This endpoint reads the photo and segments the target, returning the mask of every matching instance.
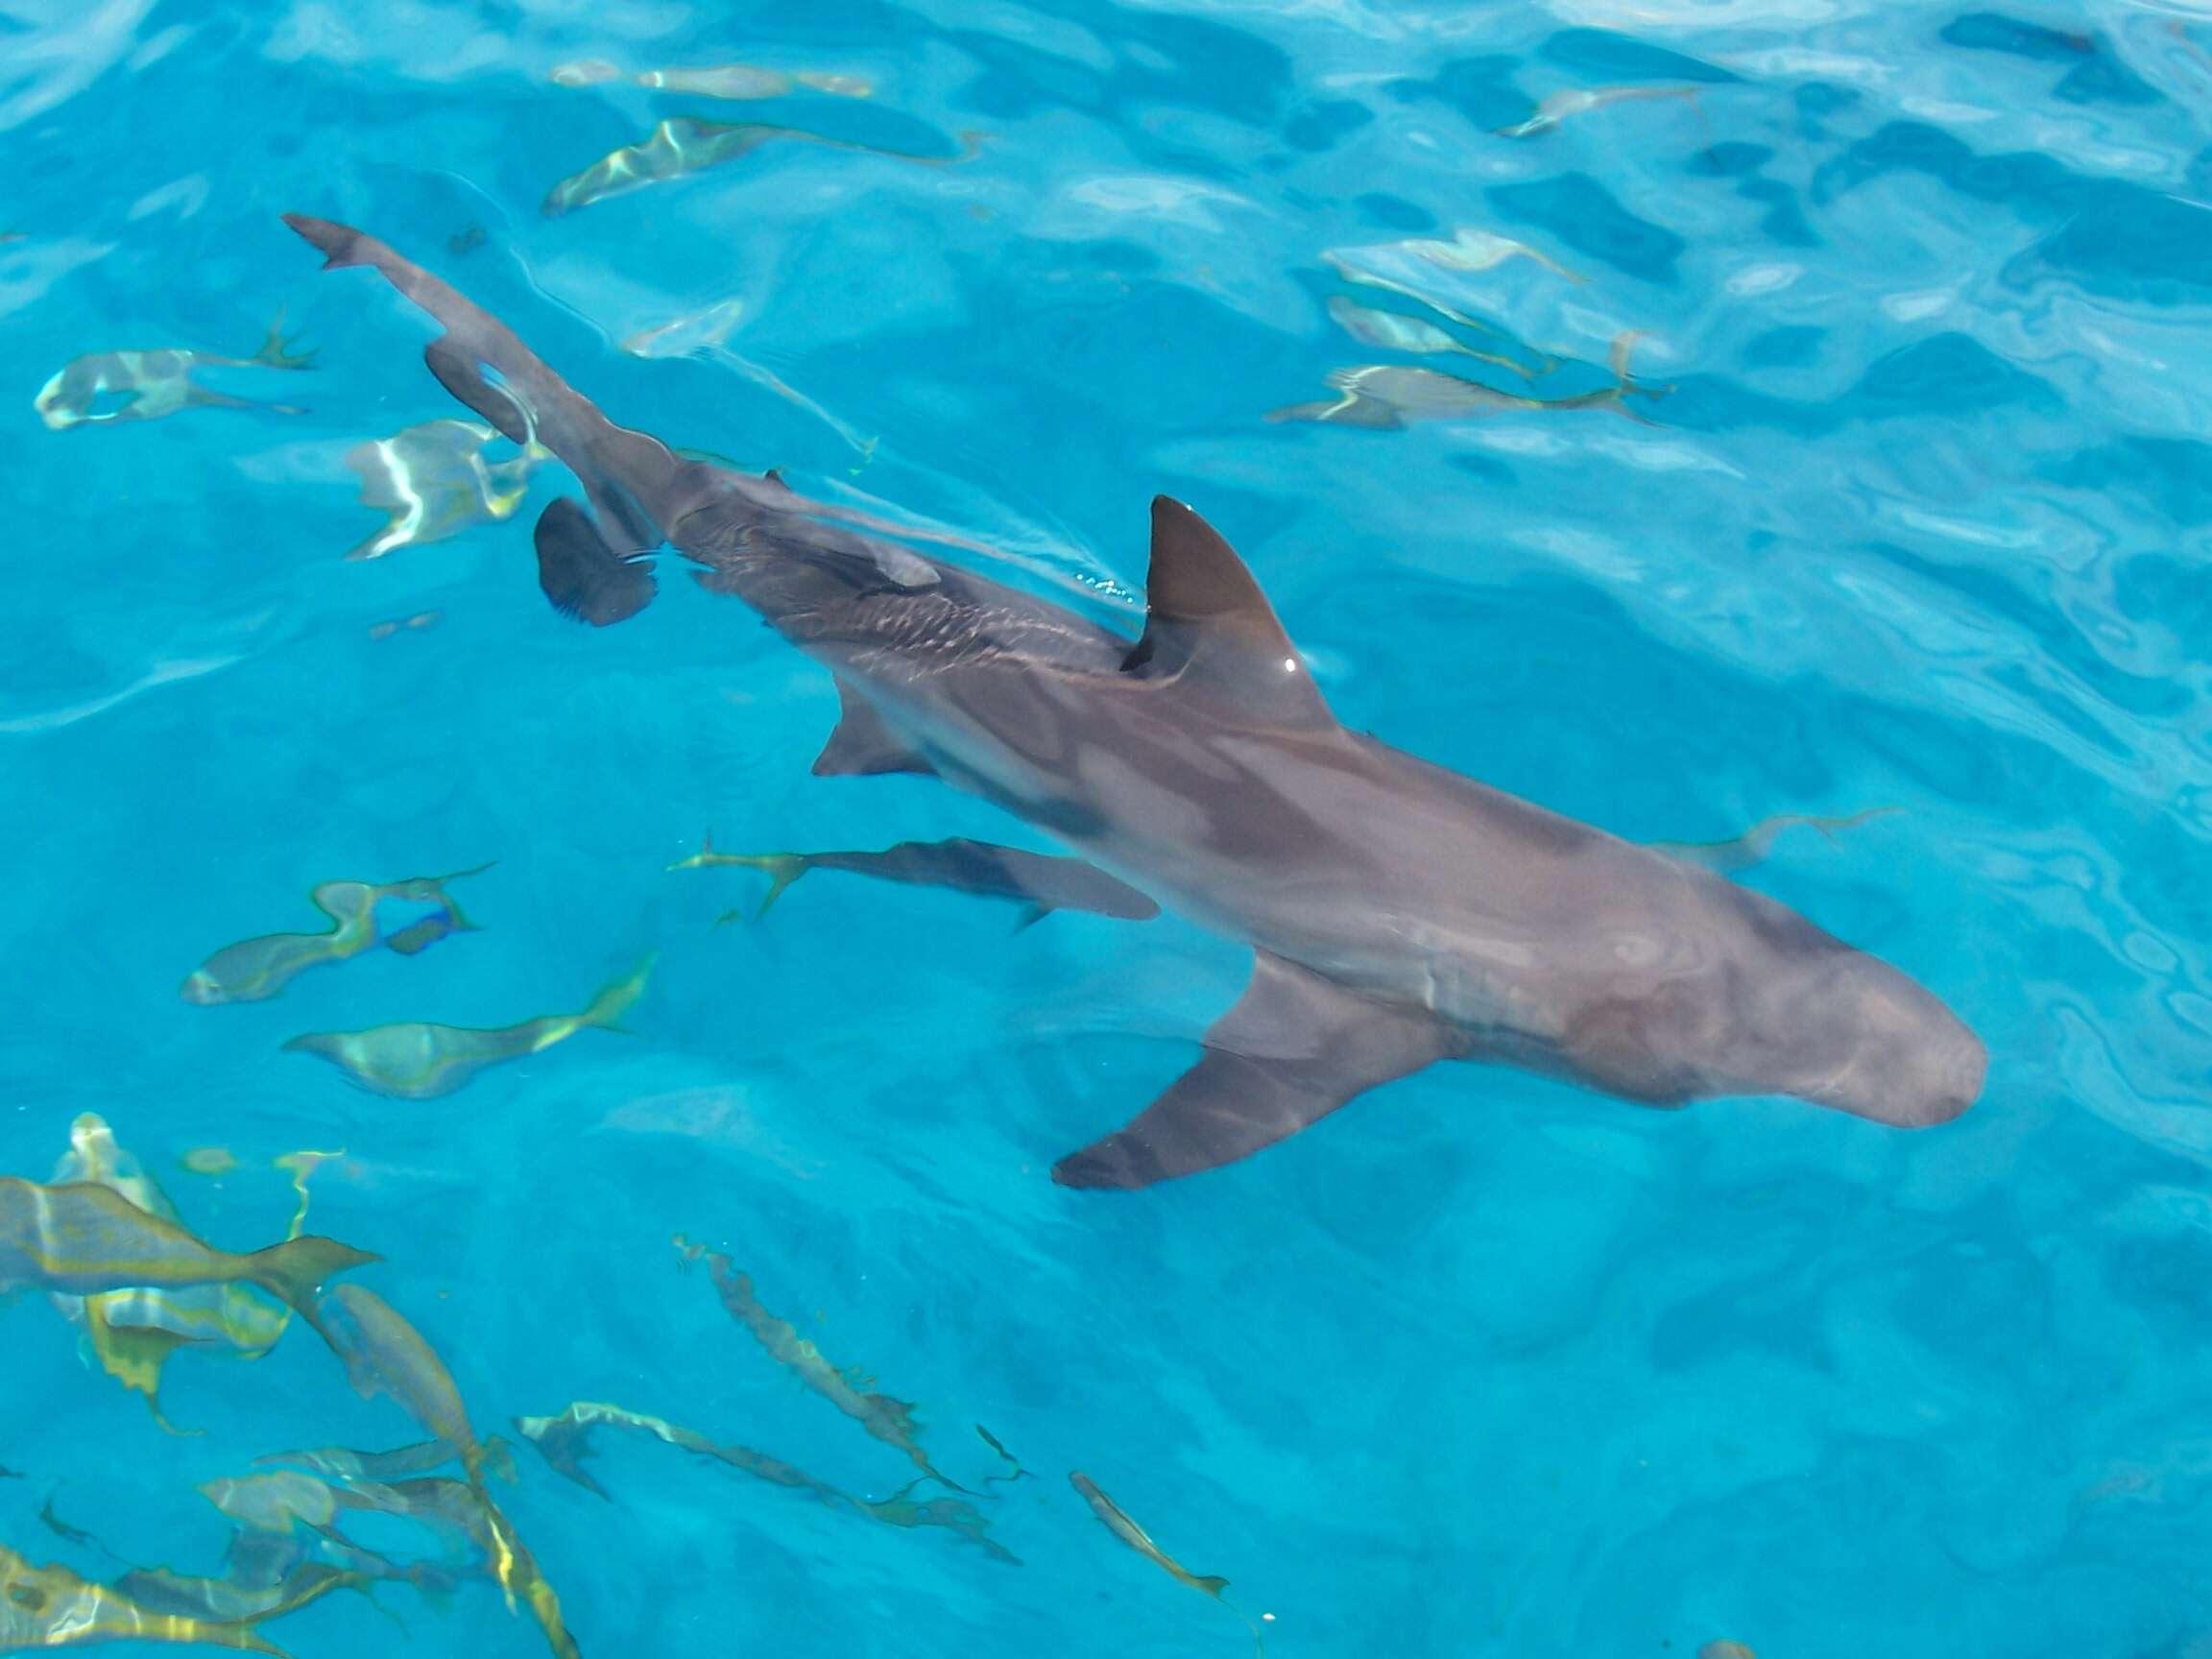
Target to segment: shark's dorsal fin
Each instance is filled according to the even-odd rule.
[[[1187,682],[1245,706],[1249,711],[1295,725],[1333,720],[1294,646],[1247,566],[1222,537],[1190,508],[1163,494],[1153,500],[1147,619],[1143,635],[1123,661],[1124,672],[1162,682]]]

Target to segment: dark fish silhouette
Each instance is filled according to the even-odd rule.
[[[839,870],[885,880],[1014,900],[1023,904],[1022,926],[1059,909],[1080,910],[1121,919],[1147,920],[1157,916],[1160,908],[1150,898],[1082,860],[1043,854],[967,839],[901,843],[880,852],[830,851],[801,854],[734,854],[714,849],[709,835],[700,853],[670,867],[670,871],[717,866],[752,867],[770,877],[771,884],[755,914],[761,917],[790,885],[812,869]]]
[[[1769,898],[1382,744],[1338,724],[1243,561],[1188,506],[1155,499],[1146,627],[1135,642],[1050,601],[860,530],[781,482],[681,458],[652,436],[614,425],[491,315],[381,243],[331,222],[292,215],[287,223],[338,266],[370,265],[444,325],[426,362],[448,391],[514,440],[531,431],[578,476],[589,503],[556,499],[537,523],[541,586],[563,613],[603,625],[635,613],[653,598],[655,578],[640,558],[665,541],[697,565],[706,589],[740,599],[841,679],[847,709],[821,770],[928,772],[1027,821],[1194,923],[1255,947],[1251,985],[1207,1035],[1203,1058],[1132,1124],[1060,1162],[1054,1177],[1068,1186],[1134,1188],[1224,1165],[1296,1133],[1367,1090],[1448,1058],[1518,1065],[1657,1106],[1725,1094],[1786,1094],[1899,1127],[1940,1123],[1965,1110],[1981,1092],[1987,1059],[1981,1042],[1929,991]]]

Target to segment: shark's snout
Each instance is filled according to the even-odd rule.
[[[1915,982],[1870,957],[1854,957],[1854,970],[1830,986],[1848,1028],[1848,1060],[1839,1070],[1803,1092],[1810,1099],[1895,1127],[1923,1128],[1950,1122],[1979,1099],[1986,1077],[1987,1052],[1984,1043],[1937,998]]]

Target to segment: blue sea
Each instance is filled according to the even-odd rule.
[[[345,1276],[397,1310],[515,1467],[484,1478],[585,1655],[1238,1656],[1376,1656],[1796,1659],[2202,1659],[2212,1652],[2212,17],[2176,3],[1968,10],[1976,1],[834,0],[712,7],[656,0],[12,0],[0,9],[0,464],[10,524],[0,632],[0,1173],[49,1182],[94,1114],[202,1240],[243,1253],[305,1227],[382,1258]],[[1508,1069],[1439,1066],[1244,1164],[1136,1193],[1062,1189],[1049,1166],[1151,1101],[1244,984],[1249,950],[1171,916],[1142,924],[817,871],[755,921],[767,875],[681,860],[969,836],[1050,851],[1038,832],[928,778],[810,776],[838,710],[830,675],[665,560],[660,601],[620,627],[580,628],[540,595],[529,527],[568,475],[468,421],[422,366],[422,321],[368,272],[321,273],[283,211],[357,224],[487,304],[616,420],[828,500],[979,545],[932,549],[1137,633],[1154,493],[1189,500],[1245,555],[1345,724],[1633,840],[1720,843],[1784,814],[1859,821],[1785,827],[1744,880],[1929,985],[1988,1044],[1987,1090],[1956,1123],[1911,1134],[1777,1097],[1652,1111]],[[299,1659],[542,1653],[552,1639],[470,1551],[384,1508],[256,1537],[208,1499],[286,1453],[402,1448],[436,1432],[297,1320],[264,1358],[189,1341],[166,1364],[157,1418],[36,1284],[0,1308],[0,1544],[19,1562],[0,1645],[56,1640],[28,1571],[238,1576],[249,1545],[374,1570],[258,1630]],[[576,1012],[651,956],[635,1007],[422,1099],[363,1088],[295,1037],[422,1022],[488,1031]],[[179,988],[228,946],[340,926],[310,892],[474,872],[379,905],[377,935],[255,999],[193,1001]],[[752,1462],[603,1425],[578,1483],[515,1428],[579,1401],[654,1417]],[[1101,1525],[1069,1474],[1081,1470],[1184,1571],[1230,1580],[1220,1606]],[[913,1456],[830,1397],[911,1404]]]

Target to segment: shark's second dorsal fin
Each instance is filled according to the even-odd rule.
[[[1224,539],[1189,507],[1163,494],[1153,499],[1146,629],[1122,664],[1124,672],[1152,680],[1190,682],[1259,713],[1288,724],[1334,723],[1305,665],[1248,567]]]

